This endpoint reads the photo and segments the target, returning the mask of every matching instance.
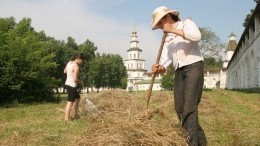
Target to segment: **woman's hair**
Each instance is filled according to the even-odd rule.
[[[171,13],[169,13],[173,21],[174,19],[175,22],[180,21],[180,20],[179,16],[177,16]]]
[[[84,54],[82,53],[80,53],[75,55],[69,60],[74,61],[75,59],[79,59],[84,60],[85,58],[84,59]]]

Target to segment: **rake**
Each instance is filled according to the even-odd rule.
[[[155,79],[157,73],[153,73],[155,74],[152,74],[152,78],[150,84],[149,89],[147,93],[147,112],[148,114],[148,110],[150,98],[153,87],[153,86]],[[162,52],[165,40],[167,34],[165,32],[162,38],[161,43],[157,57],[156,62],[156,64],[159,64],[160,59]]]

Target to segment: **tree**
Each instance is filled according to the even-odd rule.
[[[170,64],[167,69],[167,73],[164,75],[163,76],[161,82],[161,86],[166,90],[173,90],[174,84],[173,79],[174,81],[174,71],[173,64]]]
[[[104,67],[102,61],[102,56],[98,53],[96,53],[96,55],[95,59],[93,59],[90,65],[91,70],[90,68],[89,73],[90,76],[89,77],[92,84],[93,82],[93,88],[94,86],[97,90],[97,92],[99,92],[99,88],[103,87],[104,85],[103,80],[104,82]]]
[[[121,56],[112,54],[105,54],[99,55],[101,54],[97,53],[95,59],[93,59],[90,65],[89,77],[92,82],[94,87],[98,89],[97,91],[98,92],[100,87],[107,88],[120,88],[124,89],[126,88],[127,80],[127,76],[126,69],[124,66],[123,60]]]
[[[90,65],[92,60],[95,59],[95,52],[97,49],[97,48],[94,43],[87,39],[83,44],[80,44],[78,48],[79,48],[79,52],[80,52],[84,53],[85,59],[84,64],[82,68],[82,72],[81,70],[80,74],[82,81],[83,79],[84,85],[87,89],[87,93],[88,91],[89,93],[88,88],[89,87],[93,86],[93,83],[90,78],[91,74],[90,73],[90,68],[91,70]]]
[[[103,87],[110,88],[126,88],[126,70],[123,63],[123,59],[119,55],[107,54],[100,55],[99,53],[95,54],[97,48],[94,43],[87,39],[83,44],[77,45],[74,38],[70,37],[67,38],[67,42],[56,40],[53,38],[45,35],[44,31],[36,32],[32,26],[31,28],[31,18],[23,18],[19,23],[16,23],[14,17],[8,18],[0,18],[0,67],[0,99],[1,103],[8,103],[17,102],[22,103],[48,101],[58,101],[54,93],[54,89],[63,86],[65,82],[66,76],[63,71],[67,63],[73,55],[83,52],[86,58],[85,63],[82,68],[81,75],[83,81],[87,87],[93,87],[99,88]]]
[[[4,49],[5,46],[7,42],[6,42],[8,34],[7,36],[7,33],[15,27],[16,23],[14,17],[9,17],[11,18],[4,18],[6,19],[0,18],[0,48],[1,50]]]
[[[255,9],[251,9],[249,14],[247,14],[245,19],[244,20],[243,26],[246,27],[249,22],[250,19]],[[258,0],[254,0],[254,2],[258,3]]]
[[[204,71],[214,71],[212,72],[216,71],[219,71],[222,67],[222,65],[223,61],[221,60],[216,60],[215,58],[209,57],[211,58],[205,58],[204,61]]]
[[[205,58],[215,58],[217,60],[221,60],[222,56],[223,49],[226,48],[226,44],[222,43],[220,39],[215,33],[216,32],[210,31],[212,30],[208,27],[206,28],[199,28],[201,32],[202,36],[200,43],[199,41],[199,46],[201,49],[201,51]]]
[[[117,54],[116,55],[112,54],[108,54],[106,57],[107,66],[108,74],[108,87],[111,88],[126,88],[127,75],[125,66],[124,65],[122,57]]]
[[[248,14],[247,15],[245,19],[244,20],[243,26],[246,27],[249,22],[250,19],[254,11],[254,9],[251,9],[250,13]]]
[[[76,50],[78,49],[78,46],[76,42],[75,43],[75,39],[70,36],[67,38],[67,43],[66,44],[69,49]]]
[[[63,74],[64,67],[65,69],[66,64],[71,57],[71,53],[67,53],[71,51],[66,51],[69,49],[67,49],[65,44],[64,41],[55,40],[54,38],[47,37],[46,40],[46,47],[48,47],[50,52],[50,53],[54,53],[55,55],[54,61],[56,62],[57,66],[56,68],[52,70],[51,75],[53,77],[57,79],[56,86],[55,85],[56,93],[60,93],[59,92],[58,88],[60,87],[64,87],[65,80],[67,75]]]
[[[55,55],[46,44],[46,40],[42,41],[42,34],[35,32],[33,27],[31,27],[31,19],[27,18],[22,19],[19,23],[16,24],[13,18],[1,18],[0,21],[1,38],[0,43],[1,48],[0,57],[1,62],[0,65],[0,101],[5,103],[9,103],[15,101],[22,103],[27,102],[43,101],[47,101],[56,100],[56,99],[53,93],[53,88],[56,86],[57,80],[52,76],[52,72],[57,66],[56,62],[54,61]]]

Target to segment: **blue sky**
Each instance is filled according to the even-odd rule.
[[[237,37],[237,43],[244,29],[242,25],[247,14],[249,14],[251,9],[255,8],[256,3],[252,0],[166,0],[0,0],[0,17],[7,17],[14,16],[18,22],[24,17],[28,17],[32,19],[32,25],[36,31],[44,30],[46,34],[60,40],[66,40],[67,36],[72,36],[78,44],[82,43],[87,39],[89,39],[95,43],[98,48],[97,52],[104,53],[120,54],[125,59],[127,59],[127,50],[130,47],[131,33],[134,27],[138,33],[139,47],[143,50],[142,57],[145,61],[145,69],[150,70],[152,64],[155,62],[162,35],[160,30],[151,31],[152,11],[159,6],[166,6],[170,9],[179,10],[181,19],[185,19],[187,17],[191,17],[199,27],[208,27],[217,34],[223,42],[228,43],[228,37],[232,31]]]

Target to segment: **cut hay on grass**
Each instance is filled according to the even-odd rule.
[[[92,96],[88,95],[87,98],[97,107],[101,114],[94,114],[88,113],[86,119],[88,123],[90,123],[88,128],[83,130],[82,134],[77,140],[79,145],[91,145],[95,146],[102,145],[149,145],[168,146],[168,145],[175,146],[173,145],[180,146],[185,145],[185,141],[179,127],[176,119],[168,114],[175,114],[172,105],[173,101],[171,96],[162,93],[152,96],[151,97],[151,105],[147,114],[146,108],[145,97],[137,97],[142,94],[129,94],[123,90],[109,90]],[[84,102],[82,102],[81,107],[84,111]],[[166,111],[166,109],[172,109],[172,111]],[[86,101],[83,97],[81,101]]]

